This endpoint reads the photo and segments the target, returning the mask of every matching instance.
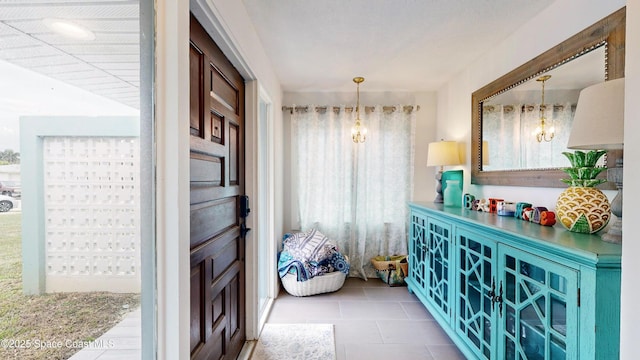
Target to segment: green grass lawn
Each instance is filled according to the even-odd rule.
[[[22,290],[21,237],[21,212],[16,212],[0,213],[0,340],[11,340],[23,345],[56,341],[92,341],[119,322],[127,312],[139,306],[139,294],[121,294],[101,292],[79,293],[57,293],[34,296],[23,295]],[[6,341],[0,347],[0,359],[67,359],[80,349],[61,347],[48,347],[36,349],[32,344],[26,348],[5,348]]]

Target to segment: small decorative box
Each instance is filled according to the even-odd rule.
[[[463,200],[464,208],[469,210],[473,210],[473,205],[475,198],[475,196],[467,193],[468,194],[464,194]]]
[[[530,219],[530,221],[535,223],[540,224],[541,214],[543,212],[545,212],[549,210],[545,207],[534,207],[533,210],[532,216]]]
[[[488,199],[480,199],[477,205],[477,211],[486,212],[490,212],[490,205],[489,201],[486,200]]]
[[[497,213],[497,210],[498,202],[504,201],[504,199],[494,198],[489,198],[489,212],[493,213]]]
[[[556,216],[554,212],[552,211],[542,211],[540,214],[540,225],[547,226],[553,226],[556,222]]]
[[[529,208],[533,206],[532,205],[531,203],[523,202],[518,202],[516,205],[516,209],[514,214],[514,218],[515,217],[519,219],[523,219],[523,212],[525,208]]]
[[[512,202],[504,201],[499,201],[497,204],[497,214],[501,216],[514,216],[516,209],[516,204]]]

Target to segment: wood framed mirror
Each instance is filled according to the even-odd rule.
[[[515,69],[474,92],[472,96],[471,169],[471,183],[481,185],[548,187],[567,187],[559,180],[567,175],[559,167],[545,166],[513,170],[490,170],[490,166],[483,165],[483,158],[486,165],[488,157],[487,142],[483,142],[483,104],[493,98],[526,83],[531,81],[535,83],[537,78],[550,72],[598,49],[604,49],[604,58],[602,69],[605,81],[624,77],[626,6],[617,11]],[[614,166],[616,158],[622,156],[622,150],[607,153],[607,166]],[[603,188],[616,189],[612,184],[605,183]],[[600,174],[606,177],[606,171]],[[562,157],[561,151],[556,156]]]

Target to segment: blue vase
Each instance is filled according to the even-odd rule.
[[[444,206],[455,207],[461,207],[462,197],[462,191],[461,186],[459,180],[447,180],[445,189],[444,194]]]

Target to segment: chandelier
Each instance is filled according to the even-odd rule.
[[[356,77],[352,79],[357,85],[357,99],[356,114],[356,118],[355,123],[351,130],[352,139],[354,143],[364,143],[366,140],[367,128],[363,125],[359,117],[359,107],[360,109],[359,100],[359,88],[360,84],[365,80],[363,77]]]
[[[555,130],[552,125],[547,132],[546,127],[546,120],[545,113],[546,107],[544,103],[545,100],[544,97],[545,82],[552,77],[550,75],[544,75],[536,80],[542,83],[542,88],[540,110],[540,123],[536,129],[534,133],[538,142],[543,142],[541,141],[549,142],[553,139],[555,134]]]

